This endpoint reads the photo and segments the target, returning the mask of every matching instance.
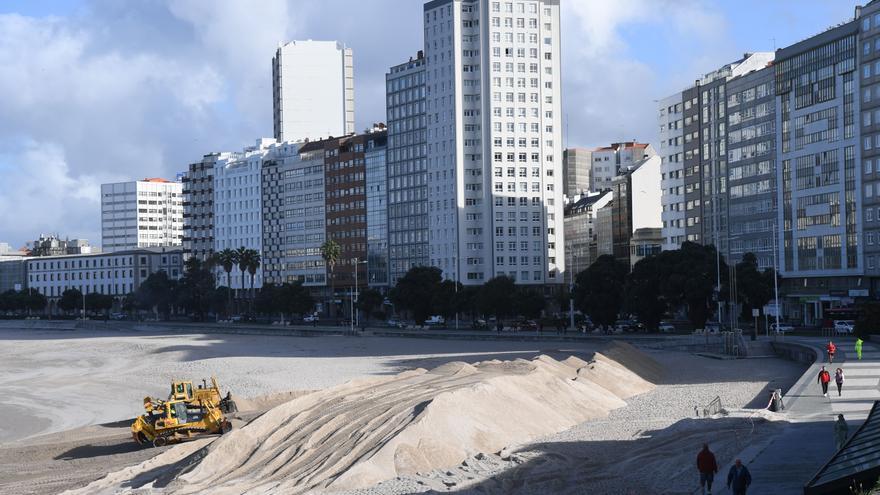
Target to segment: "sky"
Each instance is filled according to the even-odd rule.
[[[45,233],[90,240],[93,245],[100,245],[100,184],[150,177],[173,177],[210,151],[235,151],[272,134],[271,60],[278,43],[295,39],[340,40],[354,49],[357,130],[385,120],[384,75],[389,67],[406,61],[422,47],[421,0],[133,0],[0,0],[0,241],[19,247]],[[855,2],[839,0],[562,0],[562,101],[566,146],[594,146],[631,139],[653,142],[657,139],[656,100],[681,90],[698,77],[747,53],[784,47],[852,18]]]

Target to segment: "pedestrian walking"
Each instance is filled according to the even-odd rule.
[[[770,399],[768,403],[767,409],[773,412],[780,412],[785,409],[781,394],[779,389],[774,389],[770,394]]]
[[[732,490],[733,495],[746,495],[746,492],[752,480],[749,470],[742,464],[741,459],[736,459],[735,463],[729,471],[727,479],[727,487]]]
[[[496,326],[496,330],[499,334],[502,332],[503,328],[503,324],[501,320],[499,319],[497,322]]]
[[[861,338],[857,338],[855,345],[855,350],[857,355],[857,359],[860,360],[862,359],[862,351],[863,341]]]
[[[830,375],[823,365],[818,375],[818,382],[822,385],[823,396],[827,397],[828,386],[830,381]]]
[[[839,398],[842,394],[842,388],[844,381],[844,373],[841,368],[837,368],[835,374],[835,382],[837,387]]]
[[[826,347],[827,352],[829,360],[829,363],[833,363],[833,359],[836,352],[836,347],[832,341],[829,341],[828,345]]]
[[[543,324],[544,326],[543,320],[540,320],[537,325],[537,330],[538,334],[541,334],[543,331]]]
[[[700,484],[702,493],[705,494],[711,495],[714,476],[718,471],[718,467],[715,456],[710,450],[708,444],[704,443],[702,449],[698,454],[697,459],[697,467],[700,474]]]
[[[845,443],[848,437],[848,426],[844,418],[843,414],[839,414],[837,420],[834,425],[834,433],[836,444],[837,451],[841,449]]]

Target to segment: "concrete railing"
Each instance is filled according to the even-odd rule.
[[[781,357],[797,362],[808,364],[814,363],[818,358],[818,353],[815,349],[807,345],[790,342],[770,342],[774,352]]]

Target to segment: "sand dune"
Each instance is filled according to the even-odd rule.
[[[200,455],[192,455],[192,464],[161,489],[165,493],[185,494],[209,492],[218,494],[299,493],[364,488],[391,478],[453,466],[480,452],[495,453],[508,446],[558,432],[588,420],[607,417],[610,411],[627,405],[624,399],[650,390],[662,374],[662,367],[649,357],[625,344],[615,344],[589,362],[573,357],[559,361],[543,355],[532,360],[488,361],[472,364],[453,362],[429,370],[417,369],[386,377],[359,379],[297,398],[274,408],[251,423],[216,440]],[[138,483],[119,483],[119,472],[84,488],[80,493],[112,493],[145,487],[158,488],[133,469],[123,476]],[[157,459],[146,462],[143,470],[156,469]],[[172,456],[168,460],[173,463],[182,457]]]

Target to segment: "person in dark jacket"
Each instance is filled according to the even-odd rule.
[[[704,443],[702,448],[697,457],[697,467],[700,474],[700,484],[702,493],[711,495],[714,476],[718,471],[718,467],[715,456],[709,449],[709,445]]]
[[[817,378],[817,381],[821,384],[822,388],[823,396],[827,397],[828,388],[831,378],[829,372],[822,366]]]
[[[736,459],[735,463],[731,468],[728,474],[727,481],[727,487],[732,490],[733,495],[745,495],[748,488],[752,481],[751,476],[747,468],[742,463],[740,459]]]

